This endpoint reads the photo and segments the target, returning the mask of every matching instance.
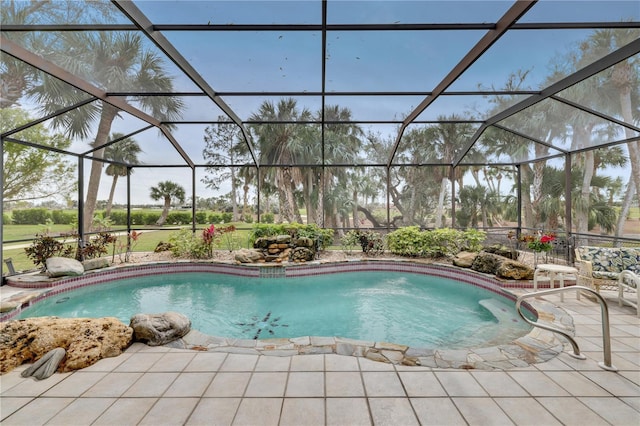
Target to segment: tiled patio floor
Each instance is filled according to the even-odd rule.
[[[610,298],[613,363],[620,370],[616,373],[602,370],[596,363],[603,360],[599,305],[585,298],[578,301],[573,294],[566,294],[564,304],[555,296],[546,296],[571,313],[575,321],[577,341],[588,360],[577,360],[564,353],[545,363],[507,370],[462,370],[396,366],[353,357],[334,355],[300,355],[289,357],[260,356],[243,354],[187,351],[135,344],[119,357],[102,360],[89,368],[71,373],[57,374],[43,381],[21,378],[20,373],[26,366],[0,377],[0,416],[2,425],[182,425],[418,425],[510,425],[640,425],[640,321],[630,307],[621,308]]]

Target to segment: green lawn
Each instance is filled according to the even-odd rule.
[[[24,247],[28,246],[35,233],[43,232],[43,227],[36,225],[6,225],[3,229],[5,241],[9,240],[30,239],[26,242],[11,244],[3,244],[3,259],[11,258],[15,269],[19,271],[32,270],[35,266],[33,263],[26,255]],[[168,242],[171,234],[178,231],[175,229],[164,229],[140,231],[141,235],[133,247],[133,251],[138,252],[149,252],[154,250],[160,241]],[[238,229],[234,234],[234,238],[237,244],[246,246],[250,227],[250,225],[244,224],[249,227],[242,229]],[[55,235],[61,232],[69,232],[69,225],[54,225],[50,227],[49,234]],[[119,247],[127,243],[124,234],[116,244],[116,256],[119,251]],[[219,242],[219,248],[226,248],[226,243],[224,237]],[[4,261],[2,267],[3,274],[8,273],[8,269]],[[112,254],[113,246],[109,246],[109,255]],[[195,235],[199,235],[198,230]]]

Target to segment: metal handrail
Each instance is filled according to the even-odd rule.
[[[603,297],[598,293],[590,288],[582,286],[573,286],[546,290],[524,294],[518,297],[516,301],[516,309],[521,318],[530,325],[559,334],[566,338],[571,344],[573,348],[573,353],[568,354],[578,359],[587,359],[580,352],[579,346],[572,336],[560,329],[535,322],[532,321],[525,317],[521,310],[521,304],[523,300],[528,298],[553,294],[569,291],[581,291],[589,293],[597,299],[600,305],[601,309],[603,336],[603,342],[604,362],[597,362],[600,367],[608,371],[619,371],[616,367],[611,364],[611,354],[610,333],[609,316],[608,307]]]

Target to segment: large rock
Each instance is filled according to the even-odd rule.
[[[265,257],[264,257],[263,253],[259,250],[241,249],[236,252],[234,257],[237,262],[244,263],[252,263],[256,262],[263,261]]]
[[[131,318],[130,325],[134,331],[134,339],[150,346],[159,346],[171,342],[184,336],[191,330],[191,321],[185,315],[175,312],[167,312],[156,314],[136,314]]]
[[[517,260],[519,256],[519,252],[515,249],[503,245],[498,244],[483,248],[484,252],[495,254],[499,256],[505,257],[512,260]]]
[[[498,268],[502,261],[507,259],[496,255],[484,252],[480,252],[475,258],[472,265],[471,264],[471,269],[480,272],[495,275]]]
[[[5,373],[22,364],[36,361],[49,352],[57,348],[62,348],[66,350],[66,356],[59,365],[58,370],[62,372],[75,370],[87,367],[104,358],[117,356],[132,343],[133,330],[115,318],[110,317],[102,318],[73,318],[37,317],[22,320],[8,321],[0,325],[0,373]]]
[[[518,280],[532,280],[534,276],[534,270],[529,266],[520,262],[512,260],[507,259],[500,264],[496,271],[496,276],[503,278]]]
[[[452,262],[455,266],[466,268],[471,268],[472,265],[478,253],[472,252],[459,252],[454,258]]]
[[[59,257],[51,257],[46,260],[46,266],[47,274],[51,277],[74,276],[79,276],[84,274],[84,268],[82,263],[77,260],[69,258]]]
[[[84,260],[82,263],[85,272],[86,271],[93,270],[107,267],[111,264],[107,258],[102,257],[100,258],[96,258]]]
[[[477,255],[472,264],[471,269],[479,272],[496,275],[501,278],[504,278],[520,280],[529,280],[533,278],[533,269],[525,264],[494,254],[488,253],[483,251]]]

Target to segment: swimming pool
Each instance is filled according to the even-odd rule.
[[[443,277],[414,273],[383,271],[360,271],[289,278],[251,278],[215,273],[186,273],[144,276],[94,285],[48,297],[23,311],[19,318],[49,315],[65,317],[91,317],[114,316],[127,324],[133,314],[172,311],[181,312],[191,319],[193,329],[209,335],[248,339],[287,338],[302,336],[338,336],[353,339],[391,342],[414,347],[467,348],[508,343],[530,331],[530,327],[516,314],[512,301],[492,291]]]

